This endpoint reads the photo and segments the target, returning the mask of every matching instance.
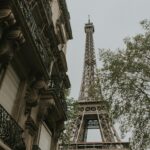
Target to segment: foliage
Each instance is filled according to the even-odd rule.
[[[67,121],[65,123],[65,129],[63,133],[62,132],[61,136],[60,140],[61,138],[61,143],[64,144],[68,144],[70,143],[72,138],[73,138],[73,127],[75,123],[75,120],[77,116],[77,106],[78,106],[76,101],[72,98],[67,98]]]
[[[126,38],[124,41],[126,47],[122,50],[118,50],[116,53],[110,50],[106,50],[102,49],[100,52],[100,58],[103,62],[103,66],[100,72],[101,83],[103,95],[103,97],[109,101],[112,107],[111,108],[112,116],[119,119],[121,123],[121,128],[124,133],[130,129],[132,130],[132,136],[131,145],[133,150],[144,150],[150,147],[150,22],[145,20],[141,22],[145,32],[146,33],[137,35],[132,38]]]

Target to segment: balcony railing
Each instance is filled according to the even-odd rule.
[[[47,69],[48,69],[52,60],[51,57],[52,59],[52,54],[48,40],[42,32],[41,34],[41,30],[37,25],[35,21],[34,17],[30,8],[30,6],[28,0],[17,0],[17,4],[18,4],[21,10],[21,12],[28,27],[28,31],[29,30],[34,43],[43,62],[43,63]],[[43,4],[46,5],[46,3]],[[48,14],[50,13],[48,12],[47,12]],[[48,3],[47,6],[48,8]],[[45,1],[47,0],[43,0]]]
[[[115,150],[129,150],[129,143],[127,142],[121,142],[117,143],[119,142],[114,143],[108,142],[94,143],[95,142],[91,143],[82,143],[72,144],[66,145],[68,144],[64,145],[60,145],[59,148],[59,150],[74,150],[78,149],[83,150],[89,149],[92,150],[93,148],[93,150],[97,149],[102,150],[110,150],[108,149]]]
[[[43,4],[43,9],[45,13],[47,21],[50,26],[51,23],[52,15],[52,11],[50,7],[50,1],[48,0],[41,0],[42,6]]]
[[[55,93],[57,96],[59,98],[64,110],[67,111],[67,105],[65,99],[64,90],[60,84],[59,80],[55,79],[56,80],[51,80],[49,86],[49,90]]]
[[[22,138],[22,134],[23,130],[22,129],[17,123],[8,113],[2,106],[0,103],[0,139],[7,145],[12,149],[18,150],[17,149],[25,150],[25,145]]]

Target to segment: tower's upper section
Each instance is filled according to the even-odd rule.
[[[86,35],[85,48],[84,63],[83,74],[81,86],[79,98],[79,101],[92,101],[96,99],[95,86],[96,80],[95,82],[96,76],[96,63],[94,47],[93,36],[94,31],[94,27],[93,23],[89,22],[91,21],[89,19],[88,23],[85,24],[85,31]]]
[[[89,22],[91,21],[89,19],[88,23],[85,24],[85,33],[91,32],[94,33],[94,27],[93,23]]]

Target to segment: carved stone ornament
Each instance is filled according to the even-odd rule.
[[[4,21],[6,25],[7,24],[8,25],[12,25],[16,23],[16,20],[11,10],[9,9],[1,9],[0,12],[0,21]]]
[[[40,104],[40,108],[38,116],[39,120],[43,120],[45,117],[46,116],[47,116],[49,112],[48,109],[53,110],[56,104],[55,103],[54,99],[47,96],[50,96],[45,94],[41,96],[40,101],[41,99]],[[46,93],[45,91],[44,93]]]
[[[20,48],[19,44],[21,44],[25,42],[24,36],[23,35],[21,31],[22,30],[16,29],[10,29],[12,30],[8,32],[7,31],[6,36],[5,33],[6,32],[2,33],[2,39],[0,41],[0,63],[7,65],[12,59],[16,51]],[[3,38],[3,34],[7,37]]]
[[[12,48],[12,44],[7,40],[1,40],[0,43],[0,62],[5,63],[5,64],[9,62],[13,56],[13,52],[14,53]]]
[[[64,128],[64,121],[58,121],[56,124],[56,128],[54,134],[54,138],[57,140],[59,138],[61,133],[63,132]]]
[[[47,85],[45,81],[43,80],[40,80],[33,82],[30,87],[27,88],[26,95],[25,94],[26,105],[25,114],[30,114],[32,107],[38,106],[37,105],[40,99],[40,90],[43,90],[41,89],[45,90],[47,89]]]
[[[34,82],[32,87],[38,90],[42,89],[47,90],[48,87],[45,81],[41,79],[37,81],[35,81],[35,84]]]
[[[38,128],[31,116],[28,116],[26,121],[25,124],[25,128],[28,129],[29,133],[33,136],[34,135],[37,133]]]
[[[11,9],[9,8],[8,3],[10,2],[6,1],[5,1],[0,4],[1,5],[0,14],[0,20],[2,28],[0,44],[0,64],[1,62],[2,66],[6,66],[12,59],[16,50],[18,50],[20,46],[18,45],[25,42],[25,39],[21,30],[21,28],[16,25],[16,20],[14,15]]]
[[[38,102],[39,99],[39,95],[37,90],[33,88],[34,89],[31,88],[27,90],[26,99],[26,103],[32,107],[36,106]]]
[[[21,44],[25,42],[25,39],[21,30],[18,26],[17,28],[15,28],[9,31],[8,35],[7,33],[7,38],[11,40],[16,40],[17,41]]]

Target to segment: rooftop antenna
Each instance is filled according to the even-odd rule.
[[[88,15],[88,23],[90,23],[90,15]]]

